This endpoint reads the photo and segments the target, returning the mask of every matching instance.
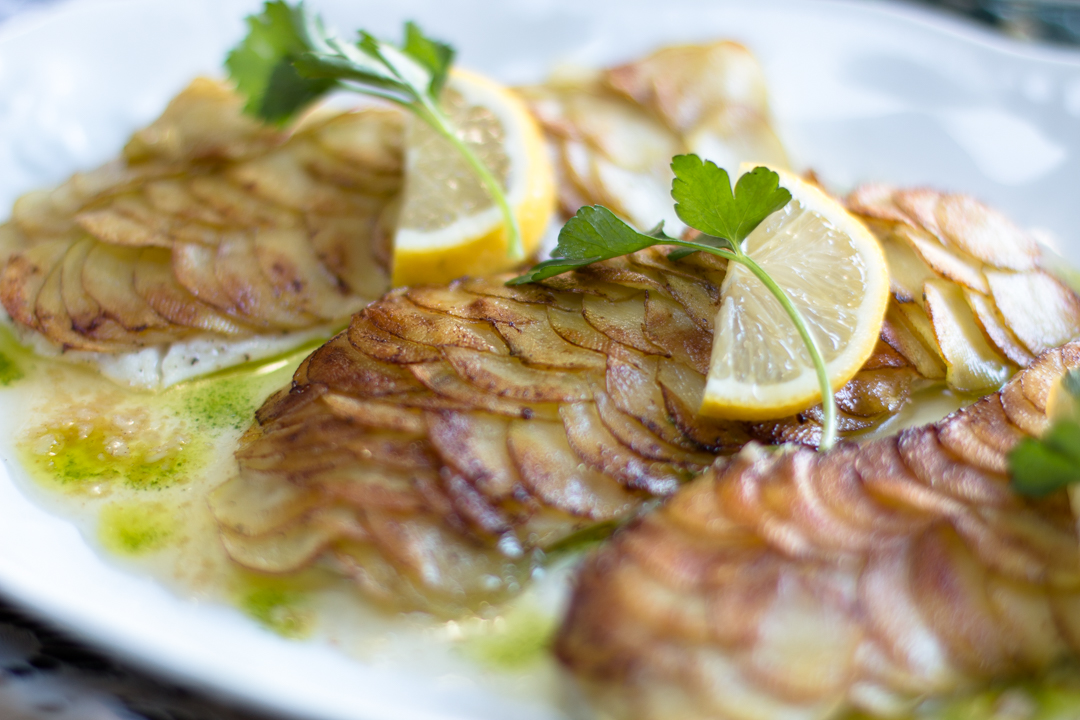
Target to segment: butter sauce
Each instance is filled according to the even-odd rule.
[[[17,418],[15,436],[1,441],[16,461],[7,468],[21,491],[45,509],[70,521],[108,562],[156,579],[178,596],[229,605],[266,630],[291,640],[329,643],[364,663],[406,669],[438,681],[481,686],[524,702],[547,705],[560,702],[559,672],[547,648],[567,595],[573,558],[564,558],[540,572],[530,590],[504,607],[489,607],[473,617],[447,622],[417,614],[390,616],[365,604],[349,582],[318,566],[288,578],[263,576],[238,568],[225,556],[206,502],[208,493],[235,473],[234,448],[264,399],[288,382],[313,345],[271,361],[255,363],[153,393],[121,388],[82,366],[34,356],[0,326],[0,406]]]
[[[135,572],[151,575],[180,596],[228,604],[268,631],[291,640],[330,643],[363,663],[407,669],[440,682],[477,685],[522,701],[562,709],[580,702],[566,695],[560,673],[548,650],[568,595],[569,578],[578,556],[570,553],[539,573],[531,588],[506,606],[487,608],[475,616],[446,622],[420,615],[388,616],[366,605],[344,580],[318,566],[288,578],[263,576],[235,567],[225,556],[204,498],[236,470],[231,452],[264,398],[286,383],[311,347],[268,362],[252,364],[152,394],[120,388],[84,368],[33,356],[0,327],[0,406],[24,419],[14,443],[22,473],[10,468],[22,491],[49,510],[70,520],[105,557]],[[912,710],[910,719],[979,720],[983,718],[1051,719],[1073,715],[1080,704],[1080,681],[1070,665],[1039,680],[1004,684],[969,695],[925,702]],[[914,402],[872,434],[877,436],[937,419],[973,400],[932,385],[915,393]]]

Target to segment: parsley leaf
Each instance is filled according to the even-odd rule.
[[[241,43],[228,54],[225,64],[240,93],[247,97],[246,111],[270,122],[284,123],[290,119],[301,109],[331,90],[336,84],[335,80],[327,78],[304,78],[292,65],[303,54],[311,50],[312,44],[308,34],[307,22],[302,6],[292,7],[280,0],[272,0],[265,3],[262,14],[247,17],[249,33]]]
[[[558,244],[552,254],[552,259],[537,264],[528,272],[509,281],[508,285],[518,285],[545,279],[597,262],[633,253],[651,246],[672,241],[663,233],[662,224],[648,234],[640,233],[603,206],[583,206],[564,226],[559,233]]]
[[[728,173],[714,163],[694,155],[680,155],[673,158],[671,166],[675,174],[671,193],[676,202],[675,211],[683,222],[709,236],[711,241],[724,240],[737,245],[767,217],[786,205],[791,199],[790,191],[779,187],[779,176],[765,167],[759,167],[739,177],[733,193]]]
[[[1047,432],[1040,438],[1025,438],[1009,453],[1008,460],[1012,487],[1018,494],[1036,497],[1043,496],[1080,481],[1080,418],[1074,410],[1072,416],[1056,419]],[[1070,370],[1062,380],[1063,389],[1072,397],[1074,409],[1080,401],[1080,370]]]

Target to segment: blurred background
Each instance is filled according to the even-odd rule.
[[[936,8],[947,12],[964,16],[983,24],[993,27],[1009,35],[1020,39],[1053,43],[1080,44],[1080,0],[909,0],[910,4]]]

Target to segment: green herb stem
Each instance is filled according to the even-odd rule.
[[[815,368],[822,396],[822,404],[824,413],[822,435],[819,447],[822,451],[829,450],[836,443],[836,403],[828,376],[825,362],[818,345],[806,321],[799,310],[792,302],[785,291],[749,256],[740,253],[736,260],[746,267],[766,286],[788,314],[800,335],[809,353]]]
[[[819,446],[819,450],[826,451],[835,445],[837,435],[836,422],[836,403],[828,376],[825,362],[818,345],[804,317],[785,292],[760,265],[740,249],[717,248],[696,243],[671,240],[667,243],[687,248],[710,253],[742,265],[751,271],[766,287],[781,305],[795,326],[808,351],[815,369],[822,397],[822,403],[824,414],[822,436]]]
[[[455,147],[477,175],[502,214],[507,235],[507,247],[508,257],[515,261],[522,261],[525,256],[517,221],[510,206],[504,189],[497,179],[482,161],[455,131],[451,122],[439,109],[424,102],[421,109],[417,109],[417,115],[421,118]]]

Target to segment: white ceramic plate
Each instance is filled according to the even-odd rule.
[[[460,62],[512,82],[539,80],[554,63],[600,64],[635,56],[661,43],[728,37],[745,42],[764,63],[782,138],[800,167],[814,167],[828,184],[842,190],[867,179],[968,191],[999,206],[1080,265],[1080,53],[1020,45],[958,22],[888,4],[802,1],[578,0],[396,0],[311,0],[338,28],[363,28],[394,37],[407,17],[461,49]],[[109,649],[184,681],[299,718],[344,720],[554,720],[562,715],[551,706],[515,700],[452,677],[419,676],[406,670],[368,667],[320,644],[287,642],[268,634],[230,608],[177,598],[153,581],[119,570],[94,553],[70,524],[43,511],[20,494],[0,466],[0,586],[5,594]],[[217,73],[225,51],[243,34],[242,16],[256,7],[252,0],[89,0],[69,2],[20,16],[0,28],[0,208],[8,208],[17,195],[113,157],[131,130],[150,120],[195,73]]]

